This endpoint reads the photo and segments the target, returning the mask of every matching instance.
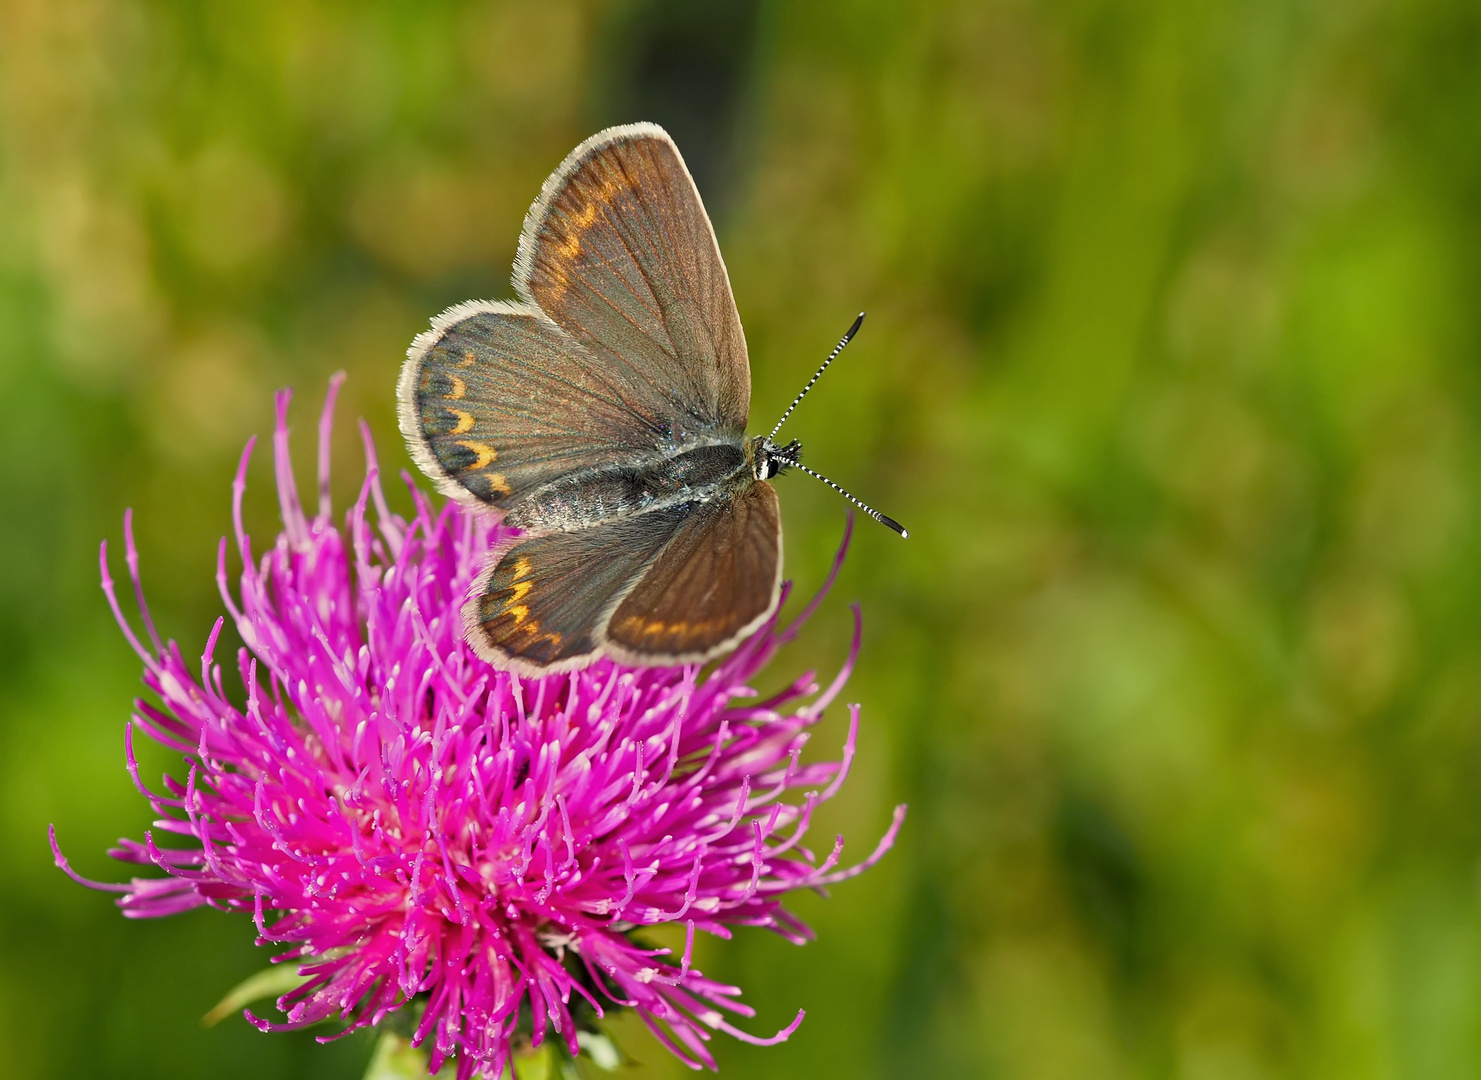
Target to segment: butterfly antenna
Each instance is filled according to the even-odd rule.
[[[861,312],[848,330],[812,377],[793,401],[767,437],[769,441],[773,440],[783,424],[833,361],[852,339],[861,327],[865,314]]]
[[[837,484],[821,474],[794,460],[779,457],[775,459],[787,467],[798,469],[824,483],[856,506],[874,520],[896,532],[903,537],[908,538],[908,531],[897,521],[867,505]]]

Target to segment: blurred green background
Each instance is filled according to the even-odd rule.
[[[1481,1075],[1481,6],[1465,0],[778,2],[0,0],[0,1051],[0,1074],[17,1077],[360,1077],[371,1042],[259,1034],[237,1019],[205,1031],[198,1017],[264,960],[249,920],[209,911],[135,924],[51,867],[47,823],[84,874],[119,879],[103,848],[150,819],[123,770],[122,730],[139,674],[97,590],[96,548],[134,507],[155,619],[194,653],[219,610],[212,577],[236,456],[247,435],[270,430],[270,390],[293,384],[302,434],[334,369],[350,371],[341,417],[366,416],[398,464],[391,391],[404,347],[435,311],[470,297],[504,297],[522,212],[565,152],[604,124],[651,118],[674,132],[713,213],[752,350],[755,426],[765,430],[859,308],[870,316],[858,340],[789,424],[813,464],[908,524],[908,542],[863,522],[836,596],[774,676],[841,659],[851,598],[863,599],[867,645],[849,695],[866,706],[856,775],[817,826],[867,852],[897,800],[912,807],[897,849],[870,875],[796,904],[821,937],[800,951],[756,930],[699,949],[703,969],[745,987],[762,1033],[809,1009],[792,1042],[769,1050],[717,1039],[723,1075],[738,1077],[1448,1078]],[[802,476],[781,481],[791,574],[810,592],[837,545],[844,504]],[[627,1021],[617,1027],[640,1078],[684,1072]],[[252,471],[248,523],[263,537],[276,519],[262,460]],[[347,422],[337,445],[337,491],[355,490],[361,460]],[[811,751],[832,754],[844,731],[833,715]]]

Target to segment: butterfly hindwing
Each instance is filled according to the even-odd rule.
[[[503,509],[534,488],[581,469],[605,466],[626,456],[655,452],[668,421],[659,402],[636,399],[604,373],[592,354],[542,314],[517,303],[469,303],[445,312],[411,347],[399,386],[401,427],[415,458],[445,493]]]
[[[603,646],[606,623],[617,600],[672,539],[693,509],[684,504],[603,523],[574,532],[560,532],[522,541],[503,554],[478,583],[464,612],[467,637],[478,653],[498,666],[539,674],[582,666]]]
[[[670,137],[654,124],[637,124],[606,130],[579,146],[549,179],[527,217],[516,261],[515,290],[599,355],[621,381],[644,385],[674,401],[688,429],[743,431],[748,417],[750,377],[745,339],[717,242],[695,185]]]
[[[757,480],[739,492],[696,505],[692,514],[677,528],[671,541],[616,608],[607,627],[608,651],[635,663],[702,662],[733,646],[739,638],[755,629],[775,608],[779,598],[781,565],[781,531],[778,501],[774,488]]]

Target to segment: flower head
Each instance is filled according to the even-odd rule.
[[[459,611],[467,590],[501,531],[491,520],[450,505],[436,511],[409,481],[416,515],[408,521],[388,511],[368,430],[362,425],[368,469],[358,500],[336,528],[329,495],[329,436],[337,376],[319,423],[317,513],[309,517],[296,492],[289,456],[288,393],[278,395],[274,453],[283,530],[270,550],[255,560],[240,514],[250,442],[233,486],[235,539],[243,566],[237,594],[228,589],[228,542],[221,543],[217,576],[224,604],[244,643],[236,662],[246,699],[234,704],[213,655],[223,620],[218,620],[197,665],[156,634],[144,603],[129,520],[125,520],[126,560],[139,600],[146,644],[123,616],[102,552],[103,589],[139,656],[153,701],[138,700],[126,737],[129,772],[161,817],[158,827],[196,841],[183,849],[127,840],[109,854],[165,873],[113,886],[128,917],[154,917],[205,905],[253,913],[262,944],[290,946],[277,960],[296,962],[307,981],[278,1000],[286,1023],[249,1018],[265,1031],[338,1018],[351,1030],[376,1023],[415,1000],[422,1009],[413,1042],[429,1045],[431,1071],[456,1054],[458,1078],[501,1075],[517,1034],[537,1046],[552,1031],[577,1053],[575,1004],[582,999],[599,1015],[612,1004],[633,1007],[669,1049],[691,1065],[715,1065],[706,1045],[712,1028],[761,1044],[785,1039],[803,1016],[767,1040],[734,1027],[722,1014],[752,1015],[732,987],[707,979],[689,963],[696,929],[727,938],[734,925],[763,926],[801,943],[811,932],[780,903],[790,889],[831,885],[873,864],[891,845],[904,808],[868,860],[839,870],[841,839],[821,861],[802,845],[814,807],[837,792],[848,770],[859,720],[855,706],[841,762],[802,763],[807,732],[843,687],[859,641],[840,675],[820,693],[809,673],[769,700],[758,701],[746,684],[796,631],[771,621],[706,675],[694,667],[639,669],[602,661],[581,672],[532,679],[493,669],[464,644]],[[141,781],[132,743],[135,730],[187,756],[188,774],[152,791]],[[664,923],[683,925],[687,944],[677,965],[633,939],[633,930]],[[73,875],[52,837],[58,865]]]

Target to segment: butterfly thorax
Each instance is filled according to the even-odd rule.
[[[681,504],[697,505],[729,494],[752,481],[752,468],[745,445],[727,440],[704,443],[619,464],[576,471],[540,487],[519,498],[507,510],[504,523],[534,534],[579,530],[605,522],[666,509]]]
[[[746,456],[750,465],[752,476],[758,480],[767,480],[783,472],[787,466],[800,462],[801,448],[800,442],[795,439],[780,448],[766,436],[755,436],[746,444]]]

